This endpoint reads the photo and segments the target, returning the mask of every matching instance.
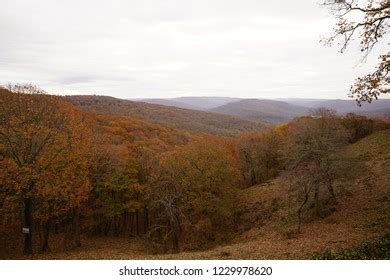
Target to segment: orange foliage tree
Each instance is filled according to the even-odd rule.
[[[262,133],[251,133],[242,135],[239,139],[237,145],[237,150],[240,162],[240,167],[246,181],[246,184],[250,186],[261,183],[274,177],[277,176],[283,165],[281,152],[283,143],[283,138],[280,129],[276,128]]]
[[[160,236],[164,238],[166,243],[171,243],[174,250],[178,250],[180,240],[201,245],[205,242],[209,243],[228,234],[228,230],[233,226],[235,209],[233,204],[236,188],[239,183],[240,177],[236,162],[230,152],[226,142],[213,138],[208,137],[196,140],[187,145],[166,154],[161,160],[161,169],[152,186],[153,192],[153,205],[158,217],[154,226]]]
[[[23,212],[22,223],[25,230],[24,253],[32,253],[32,237],[34,221],[45,224],[45,240],[42,245],[43,250],[48,249],[48,235],[50,223],[53,219],[63,219],[67,216],[75,216],[75,211],[88,196],[90,190],[89,177],[90,132],[88,128],[88,124],[81,113],[61,98],[48,95],[38,88],[30,85],[15,85],[5,89],[1,89],[0,100],[0,137],[1,171],[0,177],[2,186],[6,184],[9,189],[8,195],[21,202],[21,207]]]

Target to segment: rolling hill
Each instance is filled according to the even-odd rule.
[[[151,104],[167,106],[171,106],[184,109],[199,110],[203,110],[199,107],[197,107],[194,105],[180,102],[173,99],[162,99],[157,98],[153,99],[147,99],[135,100],[131,100],[134,101],[143,102]]]
[[[235,102],[232,102],[212,109],[211,111],[218,113],[231,115],[239,117],[243,119],[254,121],[258,121],[263,120],[274,123],[286,122],[300,116],[302,116],[308,113],[309,109],[303,106],[293,105],[286,102],[272,100],[260,99],[246,99]]]
[[[203,110],[209,110],[213,108],[217,107],[233,102],[240,100],[240,98],[222,97],[187,97],[183,97],[164,99],[145,99],[139,100],[148,103],[169,106],[174,106],[180,108],[188,109]]]
[[[377,116],[386,115],[390,113],[390,99],[383,99],[376,100],[371,103],[363,103],[360,108],[355,100],[329,99],[309,99],[293,98],[288,99],[280,99],[293,105],[304,106],[310,108],[314,108],[323,107],[335,110],[339,113],[343,113],[342,114],[351,112],[356,113],[361,115],[372,116]]]
[[[138,102],[120,99],[104,96],[66,96],[65,98],[73,104],[84,110],[109,114],[113,115],[134,117],[156,123],[160,123],[177,127],[177,128],[199,133],[203,133],[227,136],[235,136],[241,133],[249,131],[259,131],[264,129],[270,125],[263,122],[255,122],[241,119],[237,117],[209,112],[185,109],[175,107],[150,104],[143,102]]]
[[[301,116],[306,115],[316,108],[323,107],[330,109],[336,110],[339,114],[354,113],[371,117],[377,117],[390,116],[390,99],[380,99],[370,103],[364,103],[361,107],[357,106],[356,100],[330,99],[281,98],[273,100],[271,99],[248,99],[224,97],[181,97],[169,99],[147,99],[141,100],[144,102],[180,108],[201,110],[229,115],[252,121],[265,121],[273,123],[285,122]]]

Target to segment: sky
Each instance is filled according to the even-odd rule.
[[[357,45],[352,45],[345,54],[340,54],[338,46],[326,47],[319,40],[330,34],[335,21],[328,10],[320,5],[318,0],[266,0],[133,0],[129,1],[77,0],[58,1],[54,0],[0,0],[0,84],[17,83],[32,83],[53,94],[87,94],[108,95],[121,98],[162,98],[184,96],[221,96],[263,98],[282,98],[291,97],[314,98],[347,98],[348,90],[355,78],[374,70],[378,54],[384,51],[384,46],[377,46],[363,64]]]

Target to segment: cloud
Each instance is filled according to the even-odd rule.
[[[349,86],[358,75],[368,72],[376,62],[376,56],[380,51],[380,47],[372,54],[372,58],[364,64],[358,64],[359,54],[354,48],[344,55],[337,52],[337,48],[328,48],[321,45],[318,39],[331,31],[332,21],[327,11],[314,1],[212,0],[193,0],[75,1],[40,0],[36,1],[3,0],[0,12],[0,84],[11,82],[32,82],[53,93],[64,94],[104,94],[125,98],[144,97],[170,97],[184,95],[209,95],[255,97],[316,97],[345,98]]]

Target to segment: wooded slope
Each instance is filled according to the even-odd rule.
[[[235,117],[220,114],[172,107],[118,99],[112,97],[100,96],[67,96],[66,99],[83,110],[110,114],[112,115],[127,116],[139,118],[157,123],[161,123],[174,126],[181,129],[201,133],[229,136],[235,136],[241,133],[249,131],[260,131],[268,126],[263,122],[253,122]]]

